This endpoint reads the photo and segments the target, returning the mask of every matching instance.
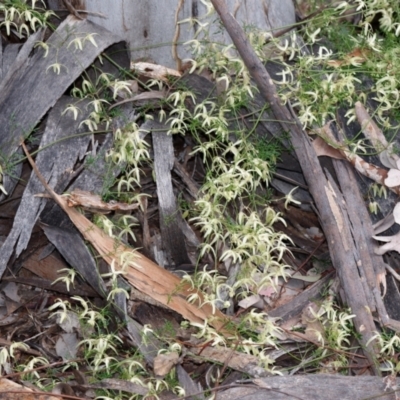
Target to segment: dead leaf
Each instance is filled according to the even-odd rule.
[[[377,235],[387,230],[388,229],[395,223],[394,212],[392,213],[390,213],[381,220],[377,222],[377,223],[373,225],[374,233],[376,235]]]
[[[74,396],[75,394],[75,393],[72,388],[68,383],[62,382],[58,382],[53,388],[51,392],[53,394],[65,395],[70,396]]]
[[[347,159],[356,169],[360,173],[374,181],[382,185],[385,185],[385,181],[388,175],[388,171],[385,169],[376,166],[367,162],[357,155],[350,152],[346,152]],[[398,185],[393,187],[389,187],[389,189],[398,195],[400,195],[400,191]]]
[[[384,182],[388,175],[388,171],[367,162],[347,148],[344,148],[336,139],[330,127],[331,122],[327,122],[322,128],[317,130],[318,133],[323,139],[337,147],[341,154],[343,154],[348,161],[355,167],[358,172],[378,183],[384,185]],[[374,139],[378,144],[381,139],[378,133],[379,129],[374,127],[368,114],[362,106],[357,108],[360,115],[360,120],[364,122],[364,126],[366,126],[366,132],[370,130],[374,132],[373,137],[379,137]],[[388,188],[398,195],[400,195],[400,190],[398,186]],[[371,125],[367,124],[371,122]]]
[[[167,354],[160,354],[155,357],[153,369],[156,376],[157,377],[163,377],[169,373],[172,369],[179,361],[180,357],[178,353],[174,352]]]
[[[394,221],[398,224],[400,224],[400,203],[397,203],[394,208],[393,213]]]
[[[390,188],[400,186],[400,170],[396,169],[390,169],[387,177],[384,181],[385,185]]]
[[[377,152],[379,152],[379,157],[382,164],[386,167],[390,169],[385,178],[382,173],[381,175],[384,180],[384,184],[391,189],[400,185],[400,171],[397,169],[400,164],[400,157],[396,154],[394,154],[393,148],[393,144],[389,145],[384,135],[368,113],[362,103],[356,102],[355,106],[356,116],[364,134],[371,142]]]
[[[396,251],[400,254],[400,232],[395,235],[391,236],[373,236],[374,239],[378,241],[387,242],[385,245],[381,246],[375,250],[375,254],[382,255],[389,251]]]
[[[255,377],[263,377],[272,374],[268,370],[260,366],[259,358],[256,356],[239,352],[229,348],[214,346],[215,347],[208,346],[204,348],[192,348],[191,352],[204,358],[208,361],[220,363],[234,370],[240,371]]]
[[[64,360],[71,360],[76,358],[80,340],[78,338],[76,333],[64,333],[59,336],[57,341],[55,345],[55,349],[58,356],[60,356]]]
[[[329,145],[325,140],[320,137],[317,137],[312,143],[312,144],[317,155],[318,156],[326,156],[337,159],[345,159],[345,158],[341,152],[337,149]]]
[[[384,150],[379,154],[379,158],[382,164],[386,167],[390,169],[390,168],[399,169],[398,165],[399,161],[395,159],[393,152],[393,146],[391,145],[390,144],[388,149]]]
[[[52,396],[48,394],[41,392],[40,393],[16,383],[8,379],[2,378],[0,381],[0,397],[9,400],[58,400],[61,398],[58,396]]]
[[[326,63],[331,66],[335,68],[339,68],[339,67],[352,65],[357,66],[363,63],[367,60],[367,51],[364,49],[357,48],[352,51],[344,56],[342,60],[330,60]]]
[[[273,285],[269,285],[267,286],[263,286],[258,292],[258,294],[263,296],[270,297],[271,297],[277,293],[277,289]]]
[[[387,149],[389,145],[385,137],[382,132],[373,120],[361,102],[355,102],[355,111],[357,119],[361,127],[364,134],[371,142],[377,152],[381,152],[385,149]]]
[[[83,389],[105,389],[121,391],[132,393],[136,395],[146,396],[148,393],[148,389],[145,383],[140,384],[131,382],[126,380],[109,378],[107,379],[102,379],[101,381],[90,384],[85,383],[80,385]]]
[[[66,310],[63,319],[61,317],[58,313],[57,316],[57,324],[62,328],[64,332],[68,333],[79,332],[81,327],[78,315],[74,312],[69,310]]]
[[[12,282],[9,283],[8,283],[3,287],[2,291],[7,297],[13,301],[18,303],[21,302],[21,298],[18,292],[19,286]]]
[[[325,335],[325,329],[323,325],[318,318],[318,314],[319,310],[317,304],[313,303],[309,303],[305,308],[302,313],[302,324],[306,326],[305,335],[310,341],[315,342],[321,342],[323,343],[326,338]]]
[[[246,309],[250,307],[263,308],[264,304],[265,305],[262,299],[259,295],[255,294],[242,299],[238,304],[238,306],[244,309]]]
[[[312,282],[310,283],[317,282],[321,277],[321,275],[320,274],[312,275],[303,275],[300,273],[296,273],[292,275],[291,274],[291,278],[299,280],[306,282]]]

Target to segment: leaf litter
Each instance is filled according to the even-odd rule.
[[[72,225],[64,221],[58,234],[44,221],[34,227],[28,248],[18,257],[10,258],[16,267],[17,276],[4,276],[1,307],[2,317],[0,325],[9,340],[3,345],[11,351],[11,340],[29,343],[37,351],[22,346],[16,350],[19,355],[2,364],[5,374],[13,374],[12,364],[28,360],[27,355],[33,355],[36,363],[26,364],[27,374],[38,377],[44,357],[55,364],[80,363],[85,368],[81,346],[94,332],[94,320],[103,318],[90,309],[84,309],[85,327],[80,323],[76,310],[67,309],[67,301],[77,307],[88,307],[83,298],[91,298],[104,305],[110,291],[115,291],[115,313],[127,326],[118,330],[118,319],[111,319],[116,327],[106,327],[105,332],[119,332],[115,337],[103,338],[113,349],[119,341],[125,346],[133,345],[140,350],[149,370],[157,377],[166,377],[176,366],[191,374],[181,378],[193,392],[203,388],[192,380],[200,364],[206,377],[214,363],[222,365],[218,374],[234,371],[256,378],[270,375],[275,371],[268,365],[279,359],[282,366],[290,365],[290,354],[303,351],[311,343],[325,349],[327,327],[320,317],[337,311],[319,305],[322,287],[314,291],[323,278],[333,276],[330,262],[322,262],[328,251],[315,213],[306,207],[285,209],[287,223],[278,226],[293,241],[292,252],[285,254],[285,262],[293,267],[293,271],[276,281],[262,287],[258,293],[231,304],[231,313],[224,313],[206,300],[200,291],[181,278],[183,271],[192,273],[196,267],[196,247],[201,242],[199,229],[184,220],[176,223],[184,235],[187,262],[177,265],[162,247],[162,233],[155,216],[159,209],[143,198],[135,204],[112,200],[105,201],[89,187],[77,188],[64,195],[59,195],[41,173],[33,160],[27,147],[22,140],[21,145],[36,176],[50,196],[67,215]],[[398,174],[399,160],[376,125],[360,104],[356,104],[356,111],[364,133],[380,154],[380,161],[389,171],[375,166],[352,154],[329,130],[328,124],[323,130],[335,148],[318,138],[313,143],[318,155],[349,160],[360,172],[397,192],[399,184]],[[60,255],[63,241],[71,228],[77,228],[89,248],[95,252],[99,270],[103,269],[103,276],[121,276],[128,284],[120,282],[116,289],[111,282],[91,283],[84,267],[72,282],[58,276],[68,265]],[[169,167],[174,188],[178,188],[184,201],[191,202],[199,193],[199,184],[206,174],[200,157],[189,153],[194,144],[188,139],[175,139],[173,161]],[[275,324],[274,335],[280,343],[280,350],[273,341],[261,355],[244,354],[254,343],[250,337],[237,338],[237,330],[231,328],[232,324],[240,325],[239,315],[266,310],[270,315],[266,323]],[[112,213],[112,218],[125,213],[134,213],[142,228],[134,231],[143,243],[143,251],[129,247],[126,233],[123,240],[116,240],[91,221],[88,213]],[[55,385],[53,392],[94,397],[94,389],[120,390],[143,396],[147,394],[145,379],[138,384],[113,378],[89,384],[75,375],[65,387]],[[160,341],[160,332],[154,333],[142,321],[150,321],[151,325],[160,326],[153,316],[158,309],[164,315],[160,330],[166,330],[167,323],[176,324],[176,332],[171,339],[182,347],[163,354],[165,338]],[[140,64],[135,65],[136,72],[150,79],[157,78],[167,82],[169,75],[180,75],[161,66]],[[109,109],[132,102],[165,99],[166,92],[148,91],[123,99]],[[215,329],[216,335],[208,341],[196,341],[196,330],[179,327],[184,319],[201,330],[207,322]],[[237,270],[229,277],[234,280],[241,270],[234,263],[202,258],[203,267],[209,263],[224,274]],[[381,255],[390,250],[400,251],[398,235],[373,237],[378,240],[389,242],[375,251]],[[152,172],[149,168],[141,181],[143,193],[155,193]],[[397,207],[375,233],[383,232],[399,220]],[[237,343],[230,347],[219,344],[219,336]],[[44,189],[37,182],[29,196],[36,196]],[[104,370],[108,372],[108,362],[119,355],[115,353],[105,359]],[[41,230],[54,239],[50,248]],[[330,188],[331,203],[336,205],[334,188]],[[283,310],[285,306],[297,311],[292,315]],[[31,294],[22,298],[19,288]],[[18,198],[11,197],[10,202],[18,206]],[[149,307],[144,314],[140,311],[144,303]],[[3,390],[27,390],[15,386]],[[357,63],[366,61],[357,53]],[[47,204],[44,213],[54,213]],[[133,308],[127,309],[126,295]],[[148,328],[150,333],[145,340],[143,334]],[[222,376],[217,374],[216,380],[222,383]],[[351,63],[346,59],[337,66]],[[55,310],[56,320],[48,311]],[[342,225],[338,211],[336,221]],[[11,213],[11,209],[3,208],[3,212]],[[67,181],[76,179],[60,176]],[[70,253],[78,249],[70,246]],[[33,286],[42,290],[26,289]],[[101,146],[92,141],[92,147]],[[336,294],[331,287],[330,296]],[[174,219],[165,222],[167,227]],[[348,337],[336,339],[348,341]],[[3,234],[10,230],[9,224]],[[94,357],[95,362],[104,362]]]

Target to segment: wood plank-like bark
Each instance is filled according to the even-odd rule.
[[[321,294],[323,291],[324,286],[328,284],[333,277],[334,273],[329,273],[317,282],[293,298],[292,300],[285,304],[274,309],[267,314],[273,318],[277,318],[281,321],[286,321],[295,316],[299,315],[304,309],[310,301],[318,300],[322,297]]]
[[[90,110],[84,110],[75,121],[70,115],[61,115],[71,100],[70,96],[61,98],[50,114],[47,123],[39,148],[43,149],[37,155],[37,162],[47,180],[54,186],[67,170],[72,170],[76,162],[84,157],[90,140],[90,135],[68,137],[82,131],[84,128],[79,128],[80,123],[88,116]],[[13,223],[13,227],[0,249],[0,277],[3,273],[13,252],[18,257],[27,246],[30,239],[32,230],[47,201],[48,200],[34,196],[43,192],[43,188],[33,172],[26,187]],[[85,100],[82,104],[83,109],[89,102]]]
[[[277,376],[257,379],[254,384],[244,385],[218,393],[218,400],[287,400],[291,399],[330,400],[360,400],[369,399],[392,400],[396,398],[393,391],[383,378],[368,376],[351,377],[339,375],[335,375],[313,374],[315,375]],[[400,385],[400,379],[396,378],[393,384]]]
[[[357,330],[360,334],[360,341],[372,365],[375,366],[376,361],[377,346],[373,339],[376,328],[370,311],[366,309],[367,299],[360,278],[354,280],[358,273],[352,252],[351,245],[343,239],[339,221],[346,218],[331,186],[326,179],[317,157],[308,137],[294,114],[281,103],[275,86],[264,66],[251,47],[242,29],[227,7],[223,0],[211,0],[223,23],[230,35],[238,51],[265,100],[269,103],[276,117],[290,134],[294,149],[299,160],[311,194],[314,199],[320,215],[322,227],[326,236],[334,267],[338,271],[341,283],[352,311],[356,315],[354,321]],[[356,287],[355,298],[351,294]],[[379,369],[374,367],[376,373],[379,373]]]
[[[159,208],[160,226],[164,251],[173,259],[175,265],[189,264],[191,262],[187,254],[184,236],[180,228],[180,223],[181,215],[177,206],[172,184],[171,174],[174,164],[174,152],[171,134],[167,136],[168,127],[164,124],[153,122],[153,129],[152,133],[154,156],[154,168],[156,179],[157,193]]]
[[[22,48],[15,62],[0,85],[0,161],[4,170],[19,145],[22,138],[28,137],[39,121],[64,93],[68,88],[95,59],[102,51],[114,43],[122,41],[119,37],[108,31],[104,28],[86,20],[78,20],[73,17],[68,17],[51,36],[46,43],[48,47],[48,55],[43,48],[36,49],[31,57],[28,56],[36,42],[40,39],[41,32],[32,35]],[[81,44],[82,49],[75,47]]]
[[[189,47],[182,44],[193,39],[198,26],[195,22],[192,26],[188,23],[180,24],[178,35],[175,20],[182,21],[190,18],[199,19],[207,13],[207,7],[199,0],[98,0],[86,0],[86,7],[88,11],[100,13],[106,16],[106,19],[93,15],[88,15],[89,19],[116,33],[129,43],[132,59],[149,58],[162,65],[173,68],[177,68],[177,62],[173,55],[173,43],[175,39],[177,43],[176,53],[181,60],[192,58]],[[229,9],[240,21],[248,26],[254,26],[265,32],[274,29],[284,28],[295,23],[295,11],[292,0],[265,0],[261,1],[249,0],[229,0],[228,5]],[[210,24],[210,37],[213,42],[224,43],[230,43],[229,35],[219,29],[219,24],[212,24],[215,19],[215,13],[206,19]]]
[[[79,234],[74,230],[61,229],[57,227],[40,224],[50,242],[54,244],[60,253],[71,267],[75,268],[101,297],[106,298],[107,296],[107,290],[97,268],[97,264],[92,255]]]

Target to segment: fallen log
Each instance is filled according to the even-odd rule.
[[[400,379],[396,378],[392,379],[367,376],[349,377],[337,375],[329,375],[319,374],[315,375],[276,376],[257,379],[250,381],[248,385],[236,385],[240,387],[231,388],[221,393],[218,393],[218,400],[259,400],[302,399],[325,400],[356,400],[377,398],[384,400],[389,400],[394,399],[397,392],[397,387],[400,383]]]

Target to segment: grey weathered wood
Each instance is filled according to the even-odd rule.
[[[368,376],[348,377],[340,375],[335,375],[313,374],[315,375],[277,376],[262,378],[258,379],[259,385],[244,385],[224,391],[218,392],[218,400],[286,400],[290,399],[317,400],[361,400],[370,399],[391,400],[396,399],[393,391],[389,389],[385,390],[386,385],[383,379],[378,377]],[[396,384],[400,385],[400,379],[396,378]]]
[[[105,287],[97,272],[97,264],[92,255],[88,250],[82,237],[70,221],[64,212],[56,204],[48,204],[42,214],[42,221],[46,224],[43,228],[50,241],[53,242],[58,250],[64,257],[71,266],[77,269],[85,280],[101,295],[106,298],[106,292]],[[111,132],[106,136],[102,145],[98,150],[94,160],[91,164],[87,166],[68,189],[70,191],[77,188],[99,194],[103,193],[105,180],[114,181],[120,171],[120,167],[116,166],[112,169],[106,162],[106,154],[110,149],[113,143],[113,136]],[[112,124],[112,128],[117,128],[134,118],[135,112],[132,110],[124,109],[120,117],[113,120]],[[59,190],[63,191],[65,188],[58,185]],[[63,229],[54,228],[55,226]]]
[[[2,91],[0,96],[4,97],[12,88],[15,77],[22,74],[28,65],[28,60],[29,56],[33,49],[36,42],[42,38],[44,32],[43,30],[39,30],[32,34],[22,46],[15,58],[14,50],[17,48],[15,46],[10,48],[10,60],[7,60],[7,72],[3,74],[3,79],[1,83],[0,87]]]
[[[2,81],[3,77],[3,60],[4,62],[3,54],[3,50],[4,46],[2,38],[0,34],[0,82]]]
[[[43,49],[36,50],[31,58],[27,58],[26,54],[40,37],[41,32],[32,35],[21,49],[16,61],[0,85],[0,144],[2,164],[6,165],[16,150],[22,138],[27,138],[38,122],[56,102],[68,88],[104,49],[117,42],[122,41],[119,37],[92,22],[77,20],[73,17],[68,17],[59,27],[48,40],[49,52],[46,57]],[[87,39],[82,45],[84,50],[76,50],[72,40],[79,38],[83,41],[89,34],[95,34],[96,47]],[[58,62],[61,66],[60,74],[55,73],[51,66]],[[18,69],[14,69],[17,63],[21,64]]]
[[[16,74],[23,72],[28,63],[28,58],[36,41],[40,39],[43,32],[40,30],[31,35],[21,48],[19,52],[15,57],[14,51],[15,47],[10,48],[10,53],[7,57],[6,64],[6,71],[3,71],[3,78],[0,84],[0,97],[6,97],[6,91],[12,87],[12,82]],[[6,161],[10,156],[5,149],[0,145],[0,161],[4,174],[2,183],[8,195],[11,195],[16,185],[22,170],[22,164],[12,165],[14,166],[7,165]],[[0,127],[0,142],[1,144],[1,137],[8,135],[12,137],[12,132],[2,132]],[[10,120],[14,120],[14,114],[12,113],[8,116]],[[6,196],[2,193],[0,193],[0,200],[3,200]],[[18,154],[23,154],[20,150]]]
[[[54,244],[60,253],[68,263],[71,266],[77,270],[81,275],[101,297],[106,298],[107,294],[106,288],[103,281],[98,272],[96,263],[91,253],[78,233],[71,230],[62,229],[44,224],[40,224],[50,242]]]
[[[201,393],[203,390],[200,383],[195,383],[190,376],[181,365],[177,365],[176,368],[178,378],[180,385],[185,391],[185,396],[189,396],[188,400],[192,399],[193,400],[197,399],[198,400],[204,400],[205,398],[203,393]]]
[[[129,43],[132,59],[149,58],[162,65],[176,68],[176,61],[172,56],[172,44],[175,34],[175,13],[180,4],[180,0],[86,0],[86,7],[88,11],[98,12],[106,15],[107,19],[89,15],[89,19],[116,33]],[[264,0],[260,1],[250,0],[228,0],[229,11],[233,12],[240,22],[249,26],[255,26],[262,31],[267,31],[271,29],[278,29],[295,23],[295,12],[292,0]],[[191,17],[198,18],[206,13],[206,8],[200,0],[183,0],[182,6],[179,13],[178,22]],[[191,27],[187,23],[181,25],[178,41],[178,54],[181,59],[191,58],[190,51],[181,44],[194,38],[196,26]],[[223,43],[230,43],[229,36],[222,31],[216,32],[219,28],[216,24],[212,29],[213,35],[210,40]],[[217,14],[214,14],[207,19],[210,23],[215,20]]]
[[[87,135],[82,136],[68,137],[78,132],[82,132],[84,127],[78,128],[81,121],[87,118],[90,111],[84,106],[88,104],[86,100],[81,103],[82,111],[76,121],[68,114],[61,115],[71,101],[71,97],[62,97],[50,113],[46,128],[41,140],[40,151],[36,159],[37,167],[53,187],[65,171],[72,170],[76,162],[84,157],[91,137]],[[33,227],[47,200],[33,196],[37,193],[43,193],[44,189],[33,171],[24,192],[14,222],[13,227],[6,240],[0,249],[0,275],[2,275],[14,250],[17,256],[27,247]]]
[[[17,57],[19,52],[22,45],[20,44],[8,44],[5,48],[4,50],[2,64],[3,68],[2,69],[2,75],[6,76]]]
[[[271,317],[276,318],[283,322],[301,313],[309,302],[316,300],[321,299],[321,294],[325,285],[333,278],[334,274],[333,272],[328,274],[317,282],[302,292],[287,303],[274,309],[267,314]]]
[[[175,33],[175,14],[179,1],[175,0],[149,0],[145,1],[137,0],[87,0],[86,5],[88,11],[92,11],[99,12],[107,16],[106,20],[93,16],[89,16],[89,19],[106,27],[114,31],[128,42],[132,59],[148,58],[162,65],[169,66],[175,68],[176,64],[171,54],[172,44]],[[180,14],[180,19],[184,19],[192,15],[195,5],[202,4],[197,0],[185,0],[182,11]],[[179,45],[179,55],[184,58],[188,57],[188,52],[183,51]],[[187,40],[188,35],[181,35],[180,42]],[[193,31],[188,36],[192,37]]]
[[[168,127],[162,123],[153,122],[152,127],[152,133],[154,156],[154,169],[156,178],[157,192],[159,207],[160,225],[162,238],[163,248],[172,259],[177,266],[191,262],[187,254],[184,237],[180,227],[179,219],[181,219],[181,215],[176,203],[175,195],[172,188],[171,174],[174,164],[174,152],[171,134],[167,136]]]
[[[356,257],[355,261],[361,276],[366,286],[366,296],[368,300],[368,305],[372,311],[376,311],[375,300],[373,297],[373,290],[377,285],[377,276],[385,276],[385,264],[382,256],[377,255],[374,250],[378,247],[376,242],[371,238],[374,234],[371,219],[367,211],[364,201],[361,196],[352,168],[348,163],[340,160],[334,160],[333,162],[342,193],[346,202],[347,214],[350,225]]]
[[[79,296],[98,297],[98,295],[91,286],[85,283],[81,280],[77,279],[74,286],[70,286],[67,290],[66,284],[62,282],[57,282],[39,277],[29,276],[31,277],[15,277],[9,276],[7,277],[3,277],[1,281],[11,282],[15,282],[34,287],[35,288],[41,288],[49,291],[61,293],[65,295],[74,296]]]
[[[134,344],[138,349],[139,353],[143,356],[147,363],[151,366],[153,365],[154,359],[157,355],[159,350],[165,345],[159,341],[151,332],[144,334],[143,329],[145,328],[136,321],[129,317],[128,316],[127,324],[127,328],[130,337]]]

